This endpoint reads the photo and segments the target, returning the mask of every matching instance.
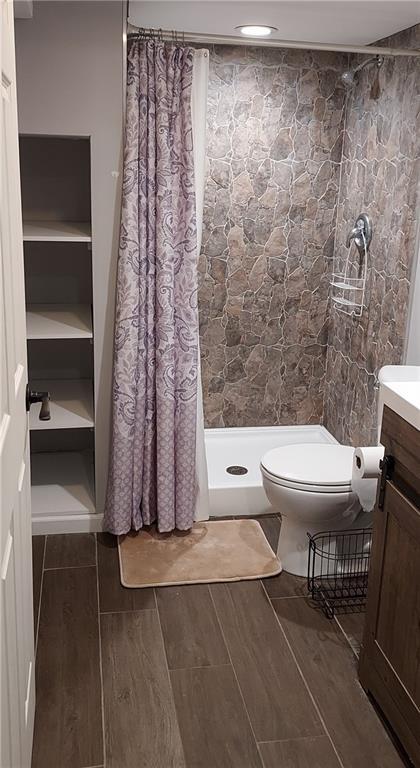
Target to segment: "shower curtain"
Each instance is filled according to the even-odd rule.
[[[204,472],[197,465],[201,442],[197,424],[200,414],[197,285],[198,237],[201,233],[201,223],[196,227],[200,204],[195,192],[195,179],[192,110],[194,60],[197,56],[195,49],[154,41],[137,40],[132,43],[128,54],[126,122],[122,211],[118,268],[114,360],[112,440],[104,528],[116,535],[156,522],[159,532],[190,529],[197,514],[200,487],[205,503]]]
[[[206,172],[206,133],[207,99],[209,68],[209,51],[205,49],[195,50],[194,58],[191,107],[192,115],[194,166],[196,201],[197,235],[197,259],[201,249],[204,196]],[[198,355],[197,423],[196,446],[197,492],[194,520],[204,520],[209,518],[209,499],[207,466],[205,450],[203,405],[200,360],[200,355]]]

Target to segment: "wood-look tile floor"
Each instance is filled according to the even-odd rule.
[[[304,581],[284,573],[264,581],[133,590],[120,585],[116,541],[111,535],[75,534],[33,538],[35,632],[37,644],[36,669],[37,700],[32,768],[401,768],[406,765],[357,680],[357,658],[363,626],[363,614],[349,614],[331,622],[307,603]],[[276,547],[281,521],[273,516],[259,519],[269,542]]]

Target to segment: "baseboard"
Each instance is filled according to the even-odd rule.
[[[93,514],[79,515],[45,516],[39,516],[32,519],[32,534],[36,535],[72,533],[101,532],[103,527],[103,514],[99,513],[91,513]]]

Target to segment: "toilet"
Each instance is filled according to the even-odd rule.
[[[368,526],[371,521],[371,513],[364,512],[357,494],[352,487],[353,447],[336,444],[309,443],[286,445],[268,451],[263,457],[260,465],[265,492],[273,508],[283,516],[277,554],[285,571],[300,576],[306,576],[308,565],[308,536],[323,531]],[[377,479],[371,482],[370,493],[375,494]]]

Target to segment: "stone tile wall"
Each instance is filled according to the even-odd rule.
[[[418,198],[420,155],[420,71],[418,59],[386,59],[380,73],[380,96],[376,101],[370,93],[376,70],[367,68],[347,98],[338,81],[342,70],[361,59],[333,54],[264,49],[215,47],[210,54],[208,162],[199,296],[204,406],[206,426],[247,426],[322,423],[343,443],[368,443],[376,438],[376,375],[382,365],[402,362],[416,232],[415,211]],[[350,318],[329,305],[329,282],[333,269],[339,269],[346,255],[345,239],[362,209],[371,216],[375,233],[370,252],[365,311],[361,318]],[[385,44],[420,48],[420,25],[388,39]]]
[[[382,365],[402,362],[408,312],[410,281],[416,241],[416,207],[419,195],[420,167],[420,65],[419,59],[399,58],[386,58],[379,74],[381,92],[378,100],[371,99],[371,88],[376,71],[369,67],[361,74],[358,86],[349,93],[344,139],[335,249],[335,266],[339,268],[346,254],[345,239],[359,213],[365,211],[372,219],[374,234],[368,258],[368,277],[365,301],[366,307],[361,318],[348,317],[331,308],[325,389],[324,424],[341,442],[352,444],[368,444],[375,440],[377,420],[377,372]],[[420,48],[420,25],[387,39],[386,45]]]
[[[327,347],[329,281],[334,244],[336,212],[343,133],[344,90],[337,86],[341,72],[349,63],[346,55],[265,49],[219,47],[211,50],[208,113],[208,174],[205,196],[203,243],[200,264],[199,310],[205,423],[212,427],[318,423],[322,421]]]

